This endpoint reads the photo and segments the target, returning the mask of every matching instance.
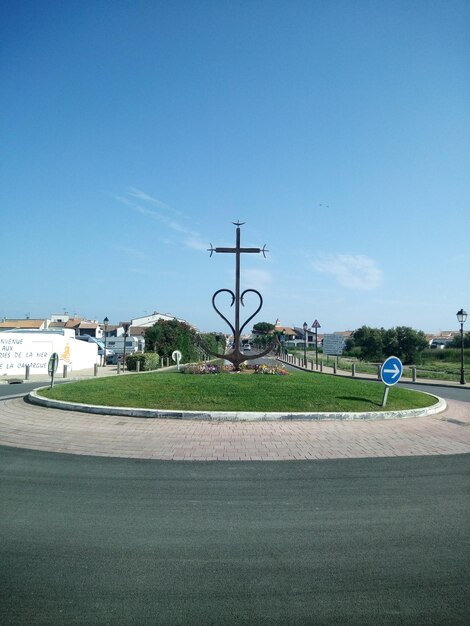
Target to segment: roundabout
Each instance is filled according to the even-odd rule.
[[[153,377],[151,373],[131,374],[118,378],[95,380],[57,386],[50,390],[55,397],[45,397],[40,390],[33,391],[28,402],[21,398],[13,398],[0,403],[0,445],[72,454],[129,458],[202,461],[299,460],[458,454],[470,452],[470,404],[464,401],[466,392],[455,398],[443,387],[425,389],[428,393],[413,394],[409,390],[394,388],[390,406],[380,411],[381,385],[375,382],[346,381],[326,375],[258,376],[193,376],[160,372]],[[299,393],[310,386],[315,390],[317,410],[307,410]],[[178,394],[185,402],[200,402],[196,411],[169,407]],[[259,410],[262,406],[256,399],[256,389],[271,399],[270,410]],[[207,410],[209,393],[213,395],[213,407],[220,408],[219,402],[230,403],[231,411]],[[140,408],[122,406],[122,397],[140,400]],[[404,410],[403,405],[392,403],[413,397],[415,408]],[[345,411],[344,402],[354,403],[363,411]],[[271,411],[282,399],[284,411]],[[327,403],[334,405],[336,410],[325,410]],[[246,410],[254,404],[258,410]],[[324,392],[320,387],[320,381],[324,381]],[[312,403],[308,393],[305,401]]]
[[[159,419],[66,411],[30,404],[19,398],[0,401],[0,468],[2,472],[3,530],[0,618],[4,624],[86,623],[91,624],[201,624],[396,623],[467,623],[468,611],[462,599],[468,585],[467,514],[466,507],[470,442],[470,404],[448,396],[442,413],[405,419],[232,421]]]
[[[65,411],[30,404],[19,398],[3,401],[0,405],[0,445],[54,452],[84,455],[169,460],[204,461],[300,460],[457,454],[470,452],[470,430],[464,427],[470,422],[470,411],[468,403],[449,400],[445,411],[438,414],[406,419],[350,420],[213,421],[209,420],[157,419],[105,414],[98,415],[71,410]]]

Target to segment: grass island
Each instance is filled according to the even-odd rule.
[[[223,373],[212,375],[194,375],[175,372],[158,372],[134,374],[119,377],[95,379],[58,385],[50,389],[43,388],[38,392],[42,397],[77,403],[106,406],[170,410],[215,411],[235,411],[348,412],[393,411],[423,408],[437,403],[435,397],[417,391],[396,387],[390,389],[386,409],[381,409],[384,385],[378,382],[343,378],[337,376],[297,371],[284,376],[252,375],[232,373]]]

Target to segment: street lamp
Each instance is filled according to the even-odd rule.
[[[308,325],[305,321],[303,325],[304,335],[304,365],[305,369],[307,366],[307,358],[306,354],[307,348],[307,331]]]
[[[125,366],[126,346],[126,340],[127,338],[130,325],[129,323],[125,323],[123,324],[124,332],[124,341],[123,360],[123,372],[125,372]]]
[[[105,333],[104,341],[105,345],[104,356],[104,366],[106,366],[107,362],[107,331],[109,320],[106,316],[103,321],[104,325]]]
[[[460,380],[460,384],[466,384],[465,378],[464,361],[464,339],[463,326],[466,320],[467,316],[467,312],[462,309],[457,312],[457,319],[461,326],[460,330],[461,340],[461,367]]]

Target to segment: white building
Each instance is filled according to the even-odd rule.
[[[161,320],[170,321],[176,319],[177,321],[187,323],[186,320],[180,319],[172,315],[168,314],[163,314],[156,312],[152,314],[141,317],[135,318],[131,320],[131,326],[150,327],[154,325],[157,321]]]
[[[58,370],[62,369],[65,364],[70,371],[92,368],[95,364],[99,364],[98,347],[96,343],[89,343],[75,339],[74,330],[61,329],[53,331],[45,330],[17,330],[0,332],[0,377],[25,375],[25,366],[29,366],[31,375],[48,375],[48,363],[52,353],[56,353],[60,356]]]

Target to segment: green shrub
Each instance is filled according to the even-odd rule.
[[[461,350],[457,348],[445,348],[443,349],[428,349],[424,351],[421,355],[421,363],[427,363],[431,361],[440,361],[449,362],[460,363],[461,355]],[[470,349],[464,349],[464,359],[465,363],[470,363]]]
[[[140,361],[140,371],[145,371],[156,370],[159,364],[160,359],[159,355],[153,352],[149,352],[145,353],[136,353],[126,356],[126,367],[128,371],[137,371],[137,362]]]

